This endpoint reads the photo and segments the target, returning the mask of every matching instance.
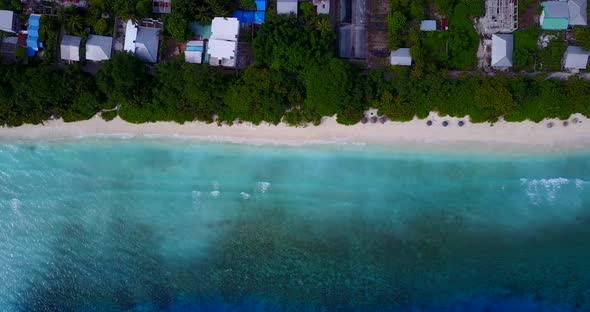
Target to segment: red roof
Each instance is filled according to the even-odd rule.
[[[20,32],[19,32],[17,36],[17,46],[20,47],[26,48],[27,46],[27,42],[26,42],[28,35],[24,33]]]
[[[448,20],[447,18],[443,18],[442,20],[441,18],[441,31],[445,31],[448,30]]]

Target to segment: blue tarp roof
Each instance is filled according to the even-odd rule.
[[[265,11],[266,9],[266,0],[255,0],[256,7],[257,11]]]
[[[28,31],[27,42],[27,54],[28,56],[32,56],[35,54],[34,51],[38,51],[39,47],[38,40],[39,33],[38,35],[40,16],[38,15],[31,15],[29,18],[28,22],[28,26],[27,33]]]
[[[234,12],[233,17],[234,17],[238,19],[240,23],[250,24],[254,22],[255,17],[254,16],[255,11],[244,11],[238,10]]]
[[[254,22],[254,11],[244,11],[243,14],[243,23],[250,23],[250,24]]]
[[[257,11],[255,12],[254,21],[256,23],[263,23],[265,20],[265,11]]]

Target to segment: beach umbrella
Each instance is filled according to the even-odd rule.
[[[447,122],[446,120],[442,123],[443,127],[447,127],[449,123],[448,124],[448,120]]]
[[[547,123],[547,128],[552,128],[553,127],[553,123],[552,122],[548,122],[550,123]]]
[[[372,124],[373,123],[375,123],[379,120],[378,119],[376,116],[372,116],[370,120]]]
[[[570,124],[569,123],[568,121],[563,121],[563,126],[566,127]]]
[[[383,116],[379,118],[380,123],[384,124],[384,123],[388,121],[390,119],[386,116]]]
[[[572,123],[578,123],[578,119],[577,118],[573,118],[572,121]]]
[[[430,120],[429,120],[426,122],[427,126],[431,126],[432,125],[432,121]]]
[[[460,120],[458,123],[459,127],[462,127],[464,125],[464,121]]]
[[[361,120],[362,125],[363,124],[366,124],[368,122],[368,118],[367,117],[363,117]]]

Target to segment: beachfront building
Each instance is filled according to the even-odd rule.
[[[80,61],[80,52],[79,54],[80,49],[81,37],[68,35],[64,35],[61,42],[60,47],[60,51],[61,59],[69,63],[78,62]]]
[[[540,18],[540,24],[543,29],[550,30],[564,30],[568,28],[569,20],[569,10],[567,2],[557,1],[542,2],[543,9]]]
[[[0,31],[3,31],[9,33],[16,33],[18,30],[18,16],[12,11],[4,10],[0,10]]]
[[[238,39],[240,26],[237,18],[215,17],[212,22],[211,33],[211,37],[208,43],[208,48],[207,50],[209,65],[214,66],[235,67],[237,63]]]
[[[313,4],[316,8],[317,15],[318,14],[324,14],[328,15],[330,12],[330,1],[328,0],[313,0]]]
[[[401,48],[391,52],[390,60],[391,64],[392,65],[407,66],[411,66],[412,62],[412,59],[410,53],[410,49],[408,48]]]
[[[588,59],[590,52],[584,50],[580,47],[576,46],[568,46],[568,47],[564,55],[564,68],[571,70],[586,69],[588,63]]]
[[[423,31],[436,31],[437,29],[437,27],[436,20],[422,20],[420,24],[420,30]]]
[[[153,0],[153,13],[164,14],[171,13],[171,0]]]
[[[290,15],[291,13],[297,16],[298,12],[298,0],[277,0],[277,14],[281,15]]]
[[[112,37],[93,35],[89,35],[86,45],[86,60],[98,62],[110,59],[112,47],[113,39]]]
[[[568,0],[569,20],[569,26],[587,26],[587,0]]]
[[[493,34],[492,37],[492,51],[491,66],[496,67],[513,67],[513,60],[512,56],[513,52],[513,34]]]
[[[156,28],[139,26],[129,19],[126,26],[124,50],[134,54],[144,61],[152,63],[157,63],[159,42],[159,35],[160,29]]]
[[[204,41],[200,40],[194,40],[192,41],[188,41],[184,52],[185,58],[185,62],[189,63],[200,64],[203,62],[203,52],[205,48],[205,46]]]

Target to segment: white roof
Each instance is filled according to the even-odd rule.
[[[128,20],[126,26],[124,50],[128,52],[135,53],[135,42],[137,35],[138,30],[136,26],[133,22],[132,20]]]
[[[13,25],[13,20],[15,15],[13,11],[4,10],[0,10],[0,30],[8,32],[14,32]]]
[[[509,67],[513,66],[512,56],[513,52],[513,34],[493,34],[492,37],[492,56],[491,65],[495,67]]]
[[[391,52],[391,65],[393,65],[410,66],[412,62],[412,59],[410,55],[410,49],[408,48],[401,48]]]
[[[568,46],[565,55],[565,63],[563,67],[573,69],[585,69],[587,66],[588,59],[590,52],[584,50],[580,47],[576,46]]]
[[[112,45],[112,41],[113,41],[112,37],[93,35],[89,35],[86,45],[86,60],[95,61],[101,61],[110,59],[111,55]]]
[[[423,20],[422,22],[421,20],[420,29],[422,31],[436,31],[437,29],[436,20]]]
[[[211,38],[216,39],[220,39],[232,41],[237,41],[239,32],[239,22],[237,18],[215,17],[212,22],[211,30],[212,34],[211,33]]]
[[[317,14],[329,14],[330,10],[330,1],[328,0],[314,0],[313,3],[316,6]]]
[[[79,48],[80,50],[81,37],[66,35],[64,35],[62,39],[60,47],[61,53],[61,59],[71,61],[80,61]]]
[[[277,14],[284,14],[288,15],[292,13],[296,15],[297,17],[298,5],[298,1],[296,0],[277,0]]]
[[[185,62],[190,63],[202,64],[203,54],[204,45],[203,41],[189,41],[188,43],[187,41],[185,52],[184,51],[185,57]],[[200,47],[200,51],[190,50],[190,47]]]
[[[142,27],[138,27],[137,37],[135,41],[135,54],[141,59],[148,62],[155,63],[157,62],[159,42],[159,29],[154,28]]]
[[[221,65],[231,67],[235,66],[236,61],[237,49],[237,41],[231,41],[216,39],[210,39],[208,45],[208,53],[210,57],[210,63],[212,58],[221,61]]]
[[[569,25],[578,25],[587,26],[587,0],[568,0],[569,18]]]
[[[160,29],[154,28],[137,26],[131,20],[127,20],[124,49],[124,50],[135,54],[141,59],[147,62],[156,63],[157,61],[159,42],[159,35]]]

